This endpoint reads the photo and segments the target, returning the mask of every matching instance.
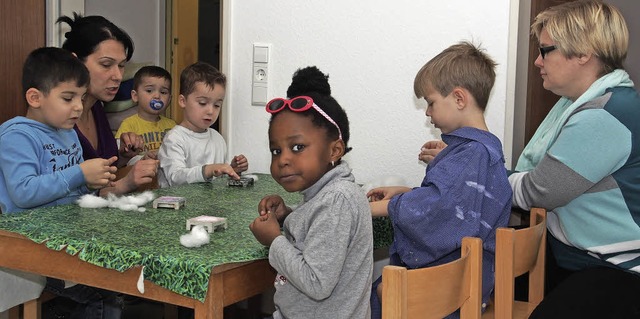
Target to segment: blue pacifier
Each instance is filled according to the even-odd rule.
[[[164,106],[164,105],[163,101],[155,99],[152,99],[149,104],[151,109],[156,110],[161,110]]]

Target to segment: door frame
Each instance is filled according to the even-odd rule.
[[[505,119],[505,138],[504,143],[506,163],[507,168],[513,169],[524,147],[531,138],[542,121],[559,98],[560,97],[543,88],[538,68],[534,64],[539,54],[537,40],[530,33],[530,26],[538,13],[549,7],[574,0],[512,0],[512,10],[510,14],[513,33],[517,34],[516,39],[511,38],[508,45],[515,50],[510,50],[509,65],[516,66],[508,70],[508,92],[507,100],[513,102],[513,108],[507,107]],[[514,7],[518,8],[518,12],[515,11]],[[515,20],[514,16],[519,16]]]
[[[168,111],[168,115],[178,123],[182,121],[182,111],[178,104],[179,92],[179,82],[180,72],[187,66],[198,61],[198,19],[199,5],[198,0],[166,0],[166,22],[167,30],[165,54],[166,59],[165,63],[173,78],[171,107]],[[230,62],[231,5],[230,0],[220,0],[220,67],[220,71],[226,75],[227,79],[231,78],[230,71]],[[226,141],[228,146],[231,145],[231,111],[228,106],[231,102],[231,95],[227,93],[224,104],[219,116],[219,129]],[[233,84],[228,80],[226,86],[226,91],[231,92]]]

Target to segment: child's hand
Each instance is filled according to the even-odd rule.
[[[234,156],[234,157],[231,162],[231,166],[234,170],[235,172],[239,174],[244,171],[248,170],[248,161],[246,157],[244,155],[240,154],[241,155]]]
[[[116,178],[115,173],[117,169],[113,166],[110,166],[118,159],[115,156],[109,159],[96,158],[85,161],[79,165],[82,171],[88,187],[92,189],[100,189],[108,186],[112,186],[113,181]]]
[[[441,140],[433,140],[425,143],[422,147],[418,157],[420,160],[428,164],[431,161],[448,145]]]
[[[129,159],[137,155],[144,150],[144,142],[143,137],[132,132],[125,132],[120,135],[120,145],[119,152],[122,157]]]
[[[269,247],[275,238],[281,235],[280,226],[276,218],[273,214],[268,213],[268,214],[257,217],[249,226],[256,239],[262,244]]]
[[[230,164],[209,164],[205,166],[204,174],[206,179],[214,177],[218,177],[223,174],[227,174],[231,178],[237,180],[241,179],[239,176]]]
[[[265,216],[271,213],[275,216],[279,223],[282,223],[287,216],[291,213],[291,209],[285,205],[284,200],[280,196],[276,195],[267,195],[261,200],[258,205],[258,211],[260,216]]]
[[[366,195],[369,199],[369,201],[373,202],[383,200],[387,200],[391,199],[395,195],[407,192],[412,189],[407,187],[401,186],[391,186],[389,187],[383,187],[375,188],[369,191]]]

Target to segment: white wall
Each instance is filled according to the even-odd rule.
[[[424,63],[450,45],[463,40],[470,40],[481,44],[498,63],[496,82],[486,114],[489,129],[503,141],[505,133],[505,110],[507,106],[507,70],[510,0],[471,1],[463,0],[435,1],[387,0],[355,1],[331,0],[322,1],[246,0],[225,2],[230,17],[227,64],[230,83],[227,92],[225,125],[230,129],[225,132],[232,154],[244,153],[250,161],[250,171],[269,173],[270,158],[267,133],[269,116],[261,106],[251,106],[252,42],[271,43],[269,98],[285,95],[293,73],[298,68],[314,64],[330,76],[332,94],[345,109],[350,119],[352,137],[349,144],[355,149],[344,158],[351,164],[358,183],[366,183],[381,175],[402,175],[412,185],[418,185],[424,174],[424,166],[417,161],[418,150],[425,141],[439,137],[439,132],[432,127],[424,114],[425,102],[414,99],[413,80],[416,73]]]
[[[126,31],[131,37],[135,45],[134,54],[131,61],[136,62],[150,62],[156,65],[164,66],[165,62],[165,0],[111,0],[107,1],[101,0],[85,0],[85,15],[101,15],[108,19],[116,25]]]

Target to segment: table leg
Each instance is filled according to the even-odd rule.
[[[41,304],[40,299],[34,299],[23,304],[23,312],[24,310],[23,318],[26,319],[41,319]]]

